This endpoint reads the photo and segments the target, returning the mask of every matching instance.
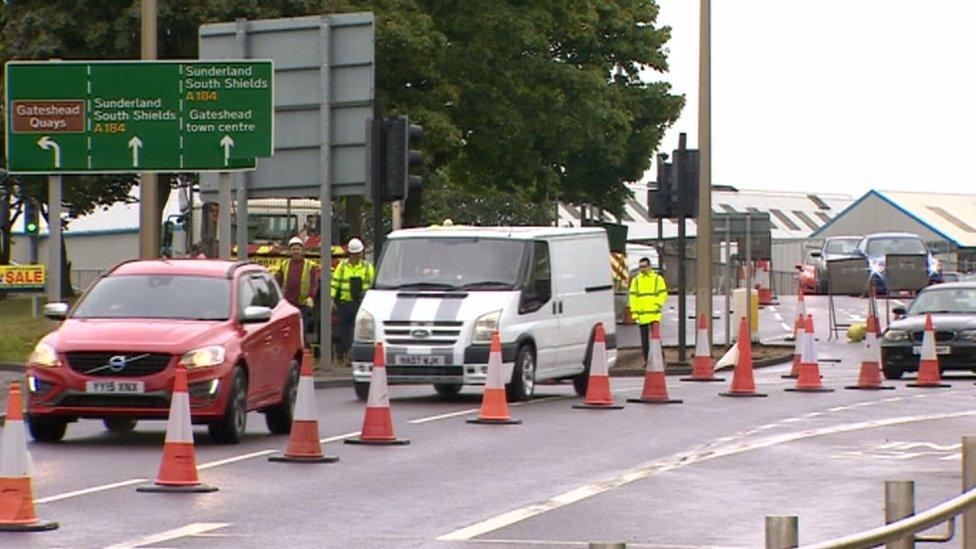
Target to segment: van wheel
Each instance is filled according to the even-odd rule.
[[[35,441],[52,443],[61,441],[66,432],[67,424],[67,420],[52,418],[41,418],[33,416],[27,416],[27,424],[32,437]]]
[[[104,418],[103,423],[107,430],[114,433],[127,433],[133,431],[137,424],[138,420],[132,418],[120,417],[111,417],[109,418]]]
[[[368,398],[370,383],[368,382],[355,382],[355,380],[353,384],[355,393],[358,399],[359,400],[364,402],[368,400]]]
[[[433,386],[439,396],[447,398],[454,397],[459,394],[462,388],[462,384],[446,383],[435,383]]]
[[[888,367],[884,367],[883,372],[886,379],[891,380],[898,380],[903,377],[904,371],[900,369]]]
[[[534,348],[528,344],[523,344],[518,349],[512,375],[512,379],[510,383],[506,385],[506,392],[507,400],[511,402],[526,400],[532,397],[534,393],[536,372],[536,356]]]
[[[590,371],[590,365],[587,363],[582,373],[572,378],[575,391],[578,396],[585,397],[587,391]]]
[[[227,400],[223,417],[207,425],[210,438],[215,442],[223,444],[238,444],[246,428],[247,408],[246,410],[247,385],[245,374],[240,368],[235,368]]]
[[[283,392],[282,399],[280,403],[269,408],[265,412],[265,418],[268,429],[274,434],[286,434],[290,433],[293,419],[293,413],[297,395],[299,376],[299,362],[292,358],[288,375]]]

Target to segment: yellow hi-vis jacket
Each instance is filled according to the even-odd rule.
[[[375,270],[373,265],[364,260],[360,260],[357,265],[352,265],[346,260],[342,260],[337,266],[333,273],[331,283],[331,294],[333,298],[340,302],[353,302],[351,279],[356,278],[361,279],[361,289],[364,294],[372,286],[375,276]],[[362,300],[362,295],[358,297]]]
[[[667,298],[667,285],[665,279],[658,272],[650,271],[647,275],[639,272],[630,280],[629,299],[629,305],[633,319],[639,324],[648,324],[654,322],[660,322],[662,315],[662,310]]]

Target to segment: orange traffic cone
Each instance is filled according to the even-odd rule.
[[[846,386],[845,389],[858,390],[879,390],[894,389],[894,386],[885,386],[881,384],[880,369],[880,348],[877,341],[877,331],[878,323],[870,304],[866,324],[866,330],[864,352],[859,378],[857,385]]]
[[[794,349],[793,360],[791,370],[788,374],[780,375],[784,379],[795,379],[799,377],[800,368],[803,349],[805,345],[806,336],[805,323],[803,317],[798,316],[795,323],[794,330]]]
[[[137,487],[137,491],[144,492],[212,492],[218,490],[214,486],[203,484],[198,480],[195,458],[193,435],[191,420],[186,370],[184,366],[177,366],[165,438],[162,460],[155,484]]]
[[[709,344],[709,329],[707,316],[700,313],[698,321],[698,328],[696,336],[696,342],[695,353],[692,365],[692,373],[690,377],[681,378],[680,381],[703,382],[717,382],[724,381],[724,378],[715,377],[714,367]]]
[[[375,347],[374,360],[363,426],[359,438],[346,438],[343,443],[350,444],[379,445],[402,445],[409,444],[409,440],[396,438],[393,428],[387,380],[385,366],[385,354],[382,342],[377,342]]]
[[[31,477],[33,466],[27,450],[23,414],[23,406],[19,383],[12,383],[8,397],[0,458],[0,531],[44,531],[58,528],[58,522],[39,521],[36,516],[34,506]]]
[[[609,379],[609,371],[607,362],[605,332],[602,323],[598,323],[596,327],[591,358],[590,371],[586,393],[583,404],[574,404],[573,408],[584,409],[622,409],[623,405],[615,405],[611,391]]]
[[[337,456],[324,456],[319,436],[318,423],[315,407],[314,384],[312,366],[312,357],[310,351],[305,350],[303,355],[288,445],[282,455],[269,457],[269,461],[276,462],[327,463],[340,461]]]
[[[906,384],[910,387],[919,387],[932,388],[951,387],[950,384],[941,383],[940,368],[935,347],[935,337],[932,319],[930,314],[926,315],[925,328],[921,349],[919,367],[917,379],[915,383]]]
[[[653,323],[645,381],[641,398],[627,398],[627,402],[655,404],[682,403],[681,399],[670,399],[667,392],[663,353],[660,338],[659,323]]]
[[[805,334],[803,338],[804,343],[796,386],[785,390],[791,392],[830,392],[834,391],[822,385],[816,353],[814,332],[812,315],[808,315],[805,324]]]
[[[734,372],[730,391],[721,393],[720,396],[735,397],[766,397],[768,394],[756,392],[751,354],[751,335],[745,317],[741,317],[739,333],[737,344],[738,350],[738,358]]]
[[[521,424],[521,419],[513,419],[510,414],[506,396],[500,339],[498,332],[495,332],[492,337],[487,372],[487,376],[480,413],[478,418],[466,420],[468,423],[483,424]]]

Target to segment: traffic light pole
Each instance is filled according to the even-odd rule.
[[[48,230],[49,234],[48,245],[47,297],[49,303],[61,302],[62,297],[62,242],[61,219],[62,185],[62,175],[50,175],[48,179]]]

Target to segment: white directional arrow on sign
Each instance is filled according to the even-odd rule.
[[[45,150],[54,150],[54,168],[61,168],[61,155],[60,146],[48,136],[42,136],[37,142],[38,146]]]
[[[224,165],[227,166],[229,165],[230,150],[234,145],[234,141],[229,135],[225,135],[221,140],[220,143],[224,150]]]
[[[128,145],[132,150],[132,163],[133,167],[139,167],[139,152],[143,144],[141,140],[136,136],[134,136],[129,140]]]
[[[139,151],[142,147],[142,139],[139,139],[139,135],[133,135],[129,142],[129,148],[132,149],[132,168],[139,168]]]

